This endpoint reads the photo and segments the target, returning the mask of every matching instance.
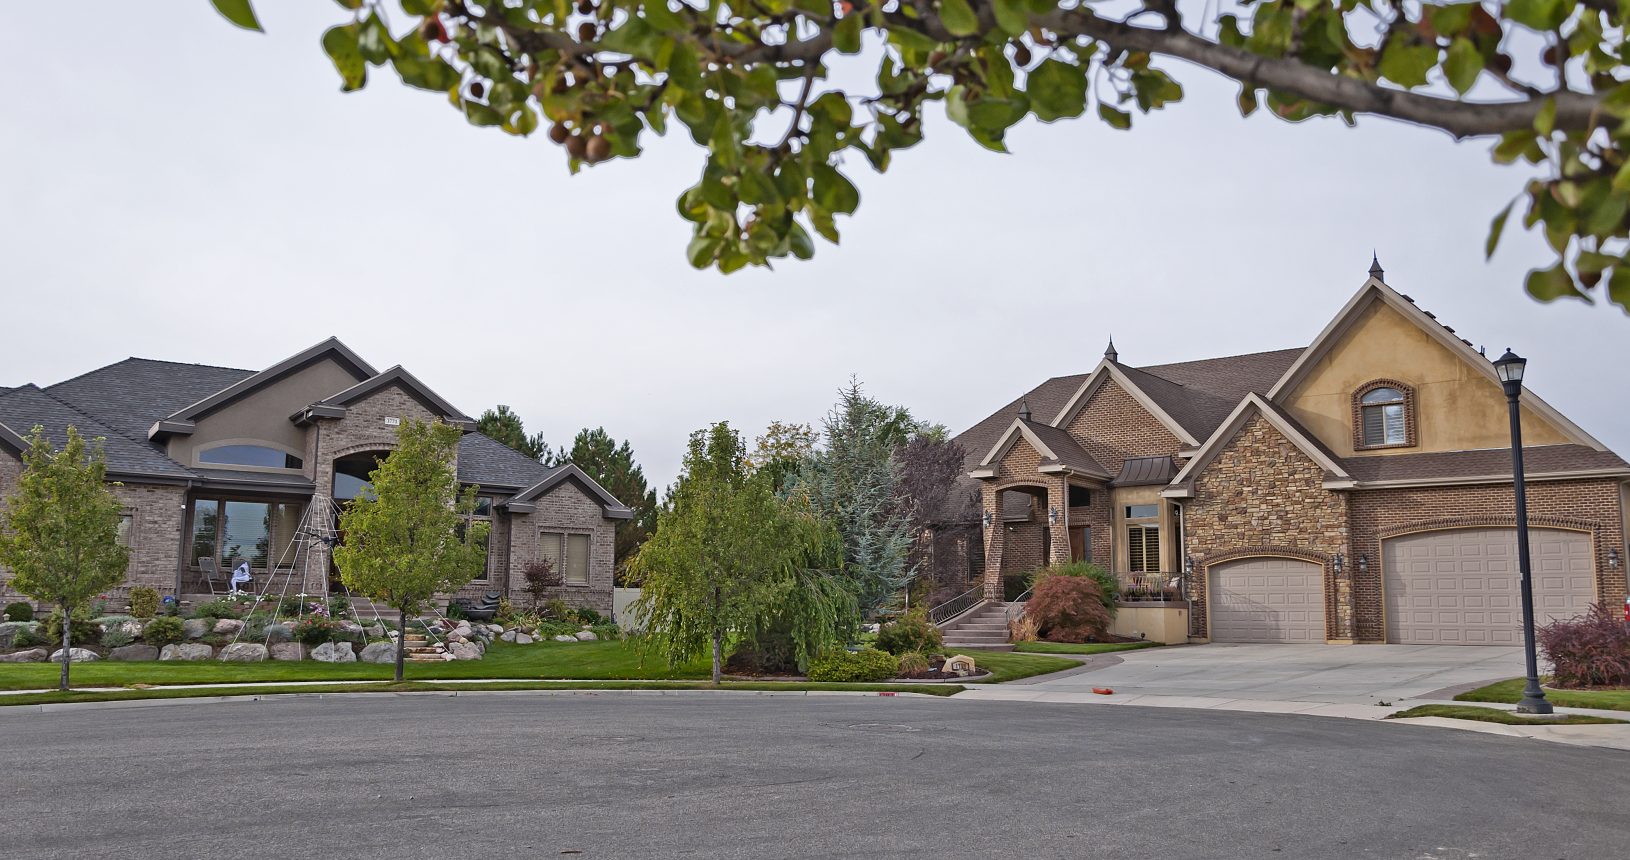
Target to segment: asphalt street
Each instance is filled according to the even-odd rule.
[[[1017,858],[1623,858],[1630,843],[1630,754],[1454,731],[1303,716],[1007,702],[841,697],[466,694],[460,696],[330,697],[0,715],[0,856],[11,858],[618,858],[946,857]]]

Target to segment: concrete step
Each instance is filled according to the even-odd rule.
[[[1009,640],[1007,634],[991,633],[958,633],[955,635],[944,637],[945,641],[990,642],[1005,642]]]
[[[944,647],[948,652],[963,651],[989,651],[1010,652],[1014,650],[1014,646],[1010,643],[978,643],[956,642],[947,641]]]

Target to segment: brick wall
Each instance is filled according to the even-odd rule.
[[[1185,505],[1188,553],[1196,558],[1196,575],[1190,577],[1191,634],[1203,637],[1207,628],[1206,568],[1213,563],[1248,555],[1253,550],[1289,550],[1318,561],[1345,551],[1350,531],[1346,496],[1323,488],[1323,470],[1260,415],[1252,417],[1195,480],[1194,497]],[[1330,566],[1326,564],[1325,612],[1327,639],[1351,638],[1351,609],[1337,597],[1345,585],[1336,584]]]
[[[0,448],[0,510],[3,510],[10,496],[15,490],[22,468],[21,460],[8,449]],[[9,602],[19,599],[9,587],[10,571],[4,567],[0,567],[0,602]]]
[[[524,606],[531,598],[524,591],[524,567],[540,557],[538,539],[541,531],[590,534],[589,584],[585,586],[564,585],[554,590],[550,597],[558,597],[570,605],[591,608],[603,613],[610,613],[613,592],[615,522],[605,518],[602,506],[571,481],[565,481],[535,501],[535,510],[532,514],[512,515],[509,559],[507,563],[508,592],[513,600]]]
[[[1174,455],[1186,446],[1111,378],[1098,389],[1064,429],[1112,476],[1118,473],[1125,459],[1165,454]]]
[[[130,587],[139,585],[154,588],[162,595],[176,595],[181,548],[180,544],[185,514],[185,488],[177,486],[128,484],[112,488],[114,494],[133,517],[131,527],[131,559],[125,586],[113,592],[122,597]]]
[[[1384,642],[1383,575],[1379,562],[1381,538],[1406,533],[1418,526],[1437,528],[1504,526],[1515,525],[1515,503],[1511,484],[1456,487],[1366,490],[1354,493],[1351,506],[1353,540],[1349,563],[1353,574],[1359,641]],[[1609,480],[1585,480],[1529,483],[1527,489],[1530,526],[1544,526],[1549,519],[1568,525],[1587,525],[1593,532],[1599,597],[1613,608],[1622,606],[1626,596],[1624,523],[1619,483]],[[1621,558],[1619,570],[1608,570],[1608,551],[1616,547]],[[1358,574],[1356,560],[1361,554],[1369,557],[1369,574]]]

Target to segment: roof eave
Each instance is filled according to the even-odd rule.
[[[1450,476],[1423,478],[1386,479],[1370,481],[1355,481],[1355,488],[1360,490],[1501,484],[1509,484],[1514,480],[1511,474],[1492,474],[1473,476]],[[1599,478],[1630,479],[1630,469],[1614,467],[1608,468],[1525,473],[1525,482],[1542,482]]]

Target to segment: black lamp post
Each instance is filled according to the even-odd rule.
[[[1554,711],[1539,685],[1536,652],[1530,553],[1519,401],[1527,361],[1508,350],[1493,363],[1508,400],[1513,461],[1513,475],[1525,653],[1527,674],[1522,698],[1516,708],[1519,713],[1549,714]]]

